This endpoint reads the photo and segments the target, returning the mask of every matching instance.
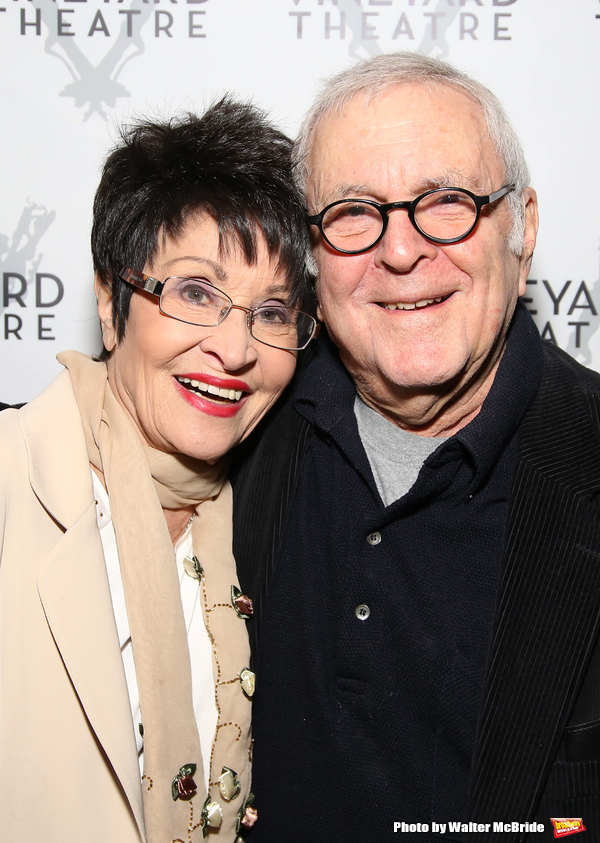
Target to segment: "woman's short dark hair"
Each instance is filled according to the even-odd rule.
[[[120,141],[106,159],[94,203],[91,241],[94,269],[101,283],[112,289],[113,321],[119,343],[124,337],[133,287],[118,280],[118,273],[124,265],[141,270],[155,255],[163,237],[180,235],[190,217],[198,213],[208,213],[218,225],[221,252],[226,255],[231,246],[239,248],[249,263],[255,263],[257,255],[257,233],[262,233],[269,255],[290,282],[290,304],[305,304],[311,282],[308,267],[309,242],[303,205],[293,185],[291,169],[291,141],[267,121],[265,114],[254,106],[226,97],[213,105],[201,116],[190,114],[161,123],[145,121],[121,130]],[[100,359],[109,356],[105,348]]]

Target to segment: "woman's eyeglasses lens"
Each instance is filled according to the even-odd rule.
[[[218,326],[235,306],[227,295],[201,279],[171,277],[166,280],[160,299],[160,307],[163,313],[178,320],[200,326],[211,327]],[[283,305],[264,305],[250,311],[249,325],[252,336],[256,339],[273,347],[292,350],[299,350],[307,346],[315,331],[316,322],[310,315]]]
[[[476,222],[478,214],[477,206],[469,194],[457,189],[443,189],[426,195],[420,198],[413,210],[415,225],[420,232],[427,237],[439,240],[450,240],[459,239],[468,234]],[[326,210],[322,220],[322,231],[330,244],[341,251],[354,252],[366,251],[377,242],[384,228],[384,216],[377,206],[364,200],[349,200],[336,203]]]

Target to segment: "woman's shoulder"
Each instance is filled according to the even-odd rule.
[[[15,484],[20,484],[23,478],[27,478],[28,468],[28,454],[19,418],[20,409],[9,408],[0,412],[0,510],[4,510],[11,489],[15,489]]]
[[[19,409],[18,407],[5,406],[0,413],[0,442],[10,441],[20,436]],[[4,447],[0,451],[0,457],[3,455]]]
[[[83,436],[80,417],[75,400],[69,375],[66,370],[60,373],[43,391],[29,402],[18,407],[10,407],[0,411],[0,463],[5,465],[24,450],[32,454],[41,453],[57,446],[57,440],[66,441],[67,450],[74,445],[78,435]]]
[[[20,501],[28,504],[34,499],[62,525],[71,525],[81,514],[81,510],[93,500],[92,479],[81,417],[74,395],[69,375],[66,369],[39,395],[20,409],[8,409],[0,412],[0,497],[15,504]]]

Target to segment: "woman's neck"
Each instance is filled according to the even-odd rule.
[[[172,542],[174,547],[183,534],[195,512],[195,505],[191,505],[178,509],[167,509],[163,508],[163,512],[166,520]]]
[[[171,539],[174,547],[183,534],[196,510],[195,506],[193,504],[179,509],[169,509],[163,508],[163,511]],[[106,485],[103,472],[95,466],[91,465],[92,469],[97,476],[106,490]]]

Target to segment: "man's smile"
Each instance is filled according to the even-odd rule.
[[[414,302],[378,302],[377,304],[382,308],[393,311],[396,310],[410,310],[421,309],[433,305],[438,304],[448,299],[451,296],[441,296],[433,298],[422,299]]]

